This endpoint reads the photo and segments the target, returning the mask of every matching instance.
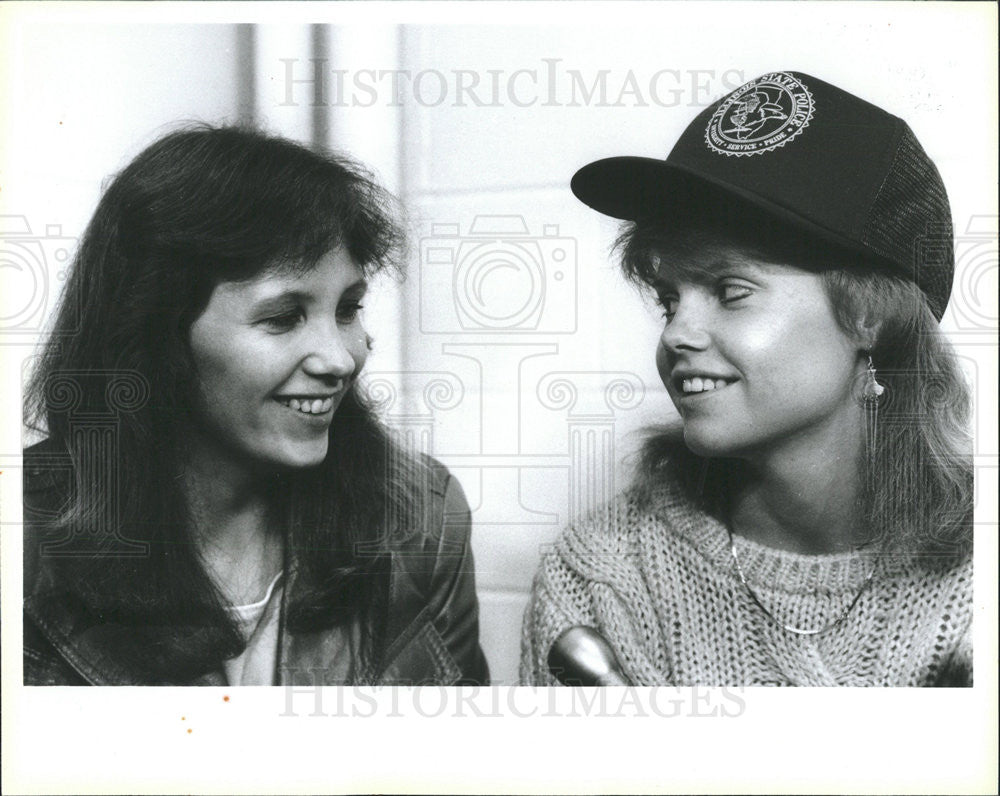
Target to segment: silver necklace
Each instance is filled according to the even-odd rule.
[[[743,571],[738,557],[732,532],[729,530],[730,551],[739,577],[742,583],[752,600],[769,619],[788,633],[801,636],[815,636],[823,634],[835,628],[845,620],[868,587],[875,573],[876,566],[873,565],[864,582],[850,603],[835,620],[822,627],[813,629],[801,628],[780,622],[763,603],[748,582]]]

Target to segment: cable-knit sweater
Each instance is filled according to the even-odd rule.
[[[971,685],[972,556],[961,562],[933,563],[882,557],[877,561],[860,553],[805,555],[774,550],[738,537],[734,540],[741,568],[753,592],[779,622],[801,628],[822,628],[834,622],[861,592],[844,621],[816,636],[795,635],[783,629],[758,606],[737,574],[725,526],[693,505],[675,485],[667,484],[646,507],[627,492],[613,506],[583,524],[567,529],[543,560],[525,616],[520,677],[525,684],[557,685],[546,666],[547,652],[561,632],[574,625],[592,626],[609,641],[629,679],[637,685],[709,685],[896,686]],[[877,569],[865,585],[874,562]]]

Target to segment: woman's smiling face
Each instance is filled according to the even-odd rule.
[[[665,324],[657,352],[657,365],[663,381],[684,422],[685,442],[698,455],[755,458],[793,439],[820,442],[840,433],[860,434],[854,388],[865,363],[858,345],[839,327],[820,274],[789,266],[766,262],[729,245],[715,244],[662,258],[654,286],[664,311]]]
[[[302,272],[272,268],[246,281],[221,283],[214,288],[204,312],[190,326],[190,343],[199,384],[198,426],[204,440],[226,457],[250,466],[307,467],[320,464],[327,456],[328,434],[334,413],[363,366],[369,349],[360,313],[366,285],[360,270],[345,251],[338,249],[325,255],[313,268]]]

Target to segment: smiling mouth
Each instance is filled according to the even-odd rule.
[[[683,396],[699,394],[716,391],[730,385],[735,380],[716,377],[701,377],[696,376],[685,378],[678,378],[674,379],[674,385],[678,392]]]
[[[275,400],[285,406],[303,414],[320,415],[330,411],[333,406],[335,396],[331,395],[329,396],[317,397],[304,396],[300,397],[276,397]]]

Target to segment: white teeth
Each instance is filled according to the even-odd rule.
[[[683,379],[681,385],[683,393],[697,393],[711,391],[727,386],[725,379],[717,379],[698,377],[690,377],[692,378]]]
[[[333,397],[322,399],[314,399],[310,400],[293,398],[280,401],[286,406],[294,410],[307,414],[322,414],[330,410],[333,405]]]

